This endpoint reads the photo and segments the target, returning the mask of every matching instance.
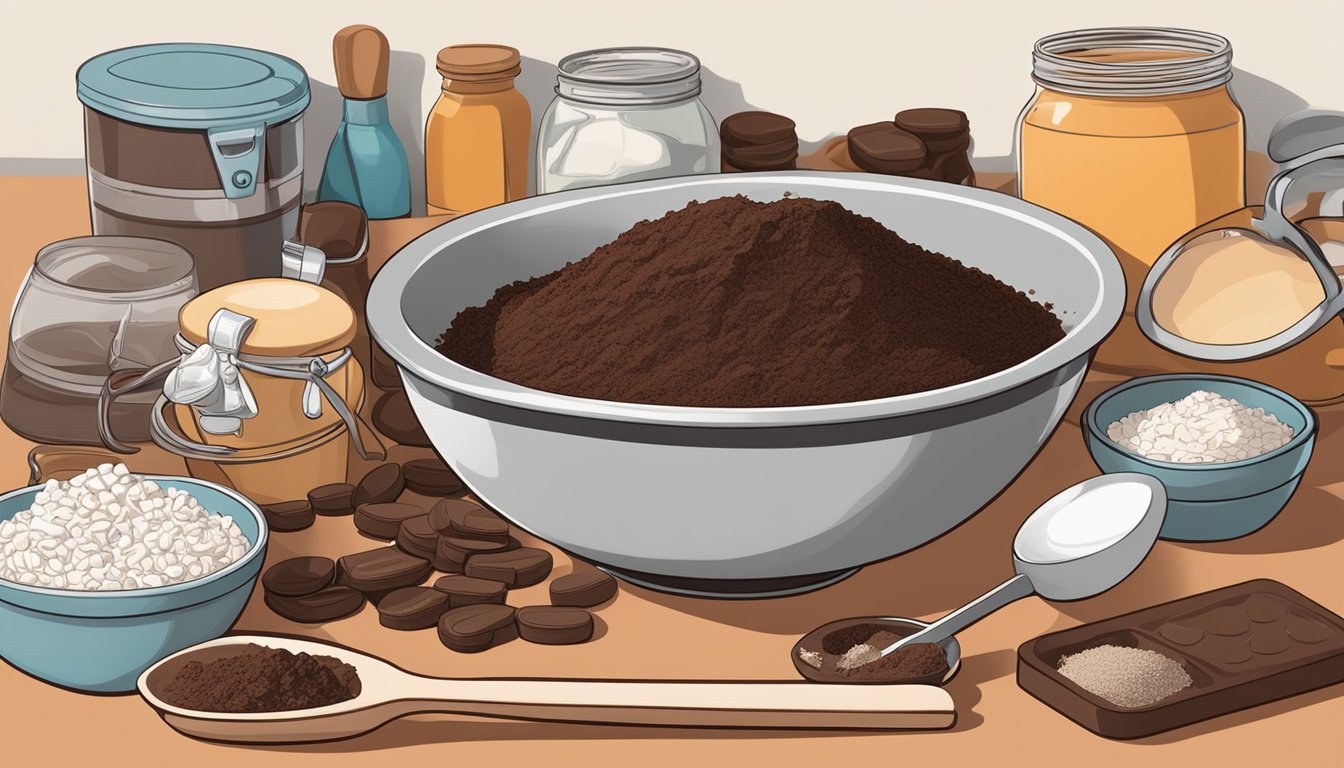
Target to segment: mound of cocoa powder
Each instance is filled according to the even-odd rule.
[[[332,657],[299,653],[250,644],[240,654],[205,661],[188,661],[156,693],[165,703],[190,710],[213,712],[263,712],[284,711],[327,706],[355,698],[362,689],[355,668]]]
[[[439,352],[475,370],[525,386],[573,396],[640,403],[710,407],[794,406],[867,400],[937,389],[990,375],[1033,356],[1065,336],[1061,322],[1049,309],[983,272],[908,242],[873,219],[860,216],[833,202],[795,197],[762,204],[740,196],[694,203],[655,220],[644,220],[588,256],[555,272],[501,288],[485,305],[460,312],[439,340]]]

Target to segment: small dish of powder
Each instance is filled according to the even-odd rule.
[[[1193,681],[1181,662],[1156,651],[1132,647],[1104,644],[1061,658],[1058,668],[1059,673],[1087,691],[1117,706],[1127,708],[1141,708],[1160,702],[1190,687]]]
[[[1161,404],[1146,410],[1133,412],[1110,424],[1106,431],[1107,437],[1126,451],[1153,460],[1184,464],[1222,463],[1250,459],[1273,451],[1293,441],[1294,429],[1263,408],[1251,408],[1236,400],[1206,390],[1198,390],[1179,400]]]

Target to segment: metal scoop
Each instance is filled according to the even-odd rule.
[[[910,643],[940,643],[1009,603],[1036,593],[1053,601],[1071,601],[1095,596],[1117,585],[1138,567],[1152,548],[1165,517],[1167,498],[1163,484],[1152,476],[1136,473],[1114,473],[1086,480],[1063,491],[1046,501],[1024,521],[1013,542],[1013,560],[1017,574],[988,592],[922,629],[884,648],[850,659],[849,668],[870,664]]]
[[[1193,230],[1167,249],[1150,268],[1136,302],[1136,320],[1142,332],[1157,345],[1186,357],[1218,362],[1249,360],[1274,354],[1306,338],[1344,311],[1344,296],[1339,278],[1317,242],[1282,211],[1290,188],[1306,175],[1344,170],[1344,113],[1313,110],[1295,114],[1278,125],[1269,140],[1268,155],[1284,168],[1269,183],[1263,209],[1243,209]],[[1260,292],[1247,281],[1235,287],[1252,298],[1228,313],[1230,322],[1242,324],[1223,338],[1187,338],[1195,334],[1162,324],[1176,325],[1172,304],[1189,291],[1199,291],[1196,280],[1207,280],[1209,274],[1233,265],[1255,276],[1278,276],[1273,285],[1293,293],[1274,295]],[[1210,247],[1252,245],[1222,263],[1206,262],[1210,272],[1199,278],[1195,261],[1215,252]],[[1257,309],[1257,304],[1277,302],[1262,323],[1247,325],[1245,315]],[[1298,319],[1290,300],[1298,295],[1320,300]],[[1289,273],[1296,275],[1296,288],[1282,288],[1290,283]],[[1181,268],[1172,267],[1184,259]]]

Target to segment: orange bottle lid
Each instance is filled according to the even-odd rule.
[[[444,78],[461,81],[490,81],[514,78],[521,72],[521,58],[518,50],[509,46],[490,44],[464,44],[449,46],[439,51],[435,67]]]

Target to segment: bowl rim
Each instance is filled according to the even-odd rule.
[[[1164,470],[1197,471],[1208,471],[1251,466],[1269,460],[1297,449],[1313,438],[1318,428],[1318,421],[1314,413],[1307,405],[1291,395],[1271,385],[1247,378],[1216,374],[1173,373],[1137,377],[1110,388],[1095,397],[1085,410],[1083,420],[1087,432],[1107,447],[1120,452],[1127,458],[1140,464]],[[1112,397],[1128,390],[1144,388],[1153,384],[1176,381],[1231,383],[1256,389],[1276,399],[1295,410],[1305,419],[1305,426],[1288,442],[1268,452],[1245,459],[1227,462],[1181,463],[1152,459],[1133,452],[1112,440],[1098,422],[1099,411]]]
[[[264,515],[256,504],[235,490],[214,482],[183,476],[133,473],[146,480],[151,480],[161,484],[165,482],[189,483],[220,492],[238,502],[254,519],[258,526],[258,535],[247,551],[239,558],[222,569],[187,581],[152,588],[107,590],[79,590],[23,584],[0,577],[0,590],[9,589],[48,597],[103,600],[118,598],[150,598],[185,592],[224,578],[244,568],[267,548],[269,532]],[[43,483],[12,490],[0,495],[0,504],[24,493],[39,491],[47,485]],[[223,512],[212,511],[213,514],[228,514]]]
[[[377,273],[370,288],[367,314],[370,333],[405,373],[451,392],[506,406],[551,414],[643,424],[719,428],[798,426],[864,421],[953,408],[1006,392],[1062,368],[1095,348],[1119,322],[1127,296],[1123,271],[1113,251],[1095,233],[1080,224],[1032,203],[995,191],[899,177],[838,172],[792,171],[685,176],[555,192],[499,205],[453,219],[426,232],[395,253]],[[880,399],[820,405],[754,408],[706,408],[633,403],[569,396],[526,387],[473,370],[437,352],[412,331],[402,312],[404,290],[424,264],[456,243],[485,230],[542,215],[552,215],[571,207],[651,193],[690,189],[691,199],[708,199],[745,192],[760,194],[768,189],[808,196],[829,189],[931,198],[991,212],[1054,237],[1087,262],[1101,286],[1091,307],[1077,318],[1063,338],[1032,357],[1002,371],[950,387]]]

